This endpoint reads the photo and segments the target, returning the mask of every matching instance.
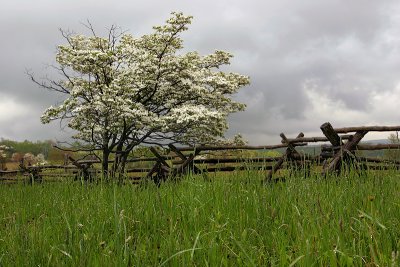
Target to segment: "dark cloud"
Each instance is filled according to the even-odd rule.
[[[25,73],[26,69],[31,69],[38,78],[52,72],[44,66],[53,63],[57,45],[64,42],[57,28],[61,28],[88,33],[81,23],[90,20],[99,33],[104,33],[113,23],[135,35],[149,33],[153,25],[162,24],[171,11],[182,11],[195,17],[188,32],[183,35],[187,50],[197,50],[204,54],[220,49],[232,52],[235,56],[229,69],[251,76],[252,84],[237,94],[236,99],[247,104],[247,112],[231,115],[229,135],[239,131],[253,143],[279,141],[278,134],[282,132],[295,136],[300,130],[311,134],[318,131],[318,126],[325,121],[331,121],[340,126],[368,124],[397,124],[395,114],[397,107],[392,102],[381,109],[383,99],[397,99],[399,82],[397,71],[400,66],[400,20],[397,15],[400,10],[400,4],[393,0],[373,1],[315,0],[307,1],[273,0],[227,1],[130,1],[118,0],[111,2],[103,0],[39,1],[18,0],[3,3],[0,16],[2,42],[0,48],[0,106],[11,110],[9,115],[0,114],[0,122],[7,122],[9,128],[0,130],[0,136],[17,139],[41,139],[66,137],[68,133],[59,132],[58,124],[43,127],[39,121],[40,114],[48,106],[61,100],[60,96],[41,89],[31,83]]]

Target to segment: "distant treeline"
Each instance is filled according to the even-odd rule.
[[[3,145],[8,148],[4,151],[6,155],[6,160],[11,160],[13,154],[17,153],[22,155],[30,153],[36,156],[42,154],[46,160],[63,160],[65,153],[53,147],[57,143],[52,140],[38,141],[34,142],[26,140],[24,141],[17,141],[0,138],[0,146]]]
[[[46,157],[48,157],[50,151],[55,143],[55,142],[51,140],[39,141],[34,142],[26,140],[21,142],[1,138],[0,143],[0,145],[4,145],[8,147],[6,153],[11,155],[11,154],[16,153],[20,153],[24,154],[27,153],[31,153],[36,155],[38,154],[42,154]]]

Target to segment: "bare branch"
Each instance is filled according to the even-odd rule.
[[[81,25],[82,25],[89,30],[90,30],[94,37],[98,37],[97,36],[95,32],[94,28],[88,18],[86,21],[86,23],[82,23],[81,21]]]
[[[39,86],[43,88],[48,90],[53,91],[59,92],[65,94],[70,94],[69,90],[63,86],[62,85],[61,83],[51,80],[50,79],[46,77],[47,78],[43,79],[47,81],[39,81],[35,78],[33,73],[28,70],[26,70],[26,74],[27,74],[30,80]]]
[[[67,31],[60,28],[59,27],[59,32],[60,30],[61,34],[68,43],[72,48],[76,48],[75,47],[72,43],[71,40],[71,36],[76,34],[75,33],[75,32],[67,30]]]
[[[60,147],[56,145],[53,146],[53,147],[62,151],[73,152],[88,152],[99,151],[102,149],[94,148],[85,149],[83,148],[76,149],[64,148]]]

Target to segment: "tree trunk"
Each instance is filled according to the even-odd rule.
[[[116,155],[115,160],[114,160],[110,174],[110,178],[119,180],[120,182],[123,178],[123,176],[125,171],[126,163],[129,153],[128,151],[124,151],[117,154]]]
[[[124,147],[124,143],[120,141],[117,146],[116,149],[116,154],[114,162],[112,166],[112,168],[110,176],[112,179],[117,179],[121,181],[123,178],[125,171],[126,164],[128,157],[130,153],[136,146],[135,142]]]
[[[117,177],[117,173],[118,173],[121,161],[121,158],[125,152],[125,151],[122,150],[124,149],[123,142],[119,142],[116,148],[117,151],[115,153],[115,158],[112,166],[111,175],[110,175],[112,179],[115,179]]]

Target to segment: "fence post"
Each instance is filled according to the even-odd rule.
[[[339,172],[340,170],[342,161],[347,160],[351,160],[351,152],[356,148],[358,144],[362,139],[368,132],[367,130],[359,130],[351,137],[347,143],[343,144],[340,137],[329,122],[323,124],[320,128],[324,134],[332,144],[333,148],[334,155],[332,159],[329,163],[325,165],[321,174],[325,175],[329,172],[333,172],[334,171]]]
[[[171,167],[169,165],[165,160],[158,152],[154,147],[150,147],[150,151],[155,155],[157,159],[156,163],[146,176],[147,179],[153,178],[154,182],[158,184],[163,180],[165,181],[170,174]],[[155,178],[152,177],[155,172],[156,174]]]
[[[264,178],[264,182],[270,182],[272,179],[274,173],[279,170],[286,159],[292,155],[292,153],[298,153],[292,143],[288,142],[288,140],[284,134],[285,133],[281,133],[280,135],[282,139],[282,143],[283,143],[287,145],[287,148],[285,153],[276,163],[272,168],[265,179]],[[298,134],[296,138],[299,138],[304,137],[304,132],[303,134],[302,132]]]
[[[179,169],[175,171],[175,175],[182,173],[187,169],[191,167],[194,173],[199,174],[197,173],[201,173],[201,170],[193,164],[193,161],[195,157],[196,156],[202,151],[199,149],[195,150],[194,154],[190,154],[189,157],[187,157],[177,148],[172,144],[168,144],[169,148],[184,162],[177,168]]]

